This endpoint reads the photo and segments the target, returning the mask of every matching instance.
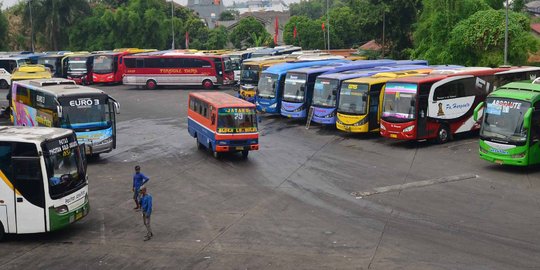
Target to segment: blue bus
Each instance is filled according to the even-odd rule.
[[[285,80],[283,97],[281,103],[281,115],[291,118],[307,118],[307,111],[311,104],[316,77],[323,74],[329,74],[353,70],[358,70],[401,63],[408,63],[408,62],[389,60],[376,60],[374,61],[358,61],[347,63],[335,63],[324,65],[320,65],[292,70],[288,71]],[[424,62],[418,62],[421,64]]]
[[[422,69],[428,68],[426,65],[393,65],[391,66],[381,66],[370,69],[358,70],[352,70],[339,73],[324,74],[317,77],[314,87],[313,95],[311,103],[311,107],[313,111],[312,121],[316,123],[327,125],[335,125],[336,119],[336,107],[338,103],[339,92],[342,82],[349,79],[372,76],[378,73],[385,72],[390,72],[407,70]]]
[[[344,62],[350,62],[349,60],[337,59],[325,59],[327,60],[313,61],[287,62],[274,65],[264,71],[260,76],[258,83],[258,87],[256,99],[257,110],[273,114],[279,114],[281,110],[281,100],[283,85],[284,87],[285,76],[288,70],[333,63]]]

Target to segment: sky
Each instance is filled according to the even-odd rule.
[[[0,3],[2,3],[2,9],[4,9],[13,5],[19,2],[24,1],[28,1],[26,0],[0,0]],[[224,5],[228,6],[232,5],[233,1],[235,1],[239,3],[242,2],[246,2],[242,0],[223,0]],[[187,4],[187,0],[173,0],[176,2],[180,4],[185,5]],[[284,0],[285,3],[288,3],[299,2],[299,0]]]

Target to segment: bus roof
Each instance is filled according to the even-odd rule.
[[[40,143],[47,140],[54,138],[65,136],[72,134],[72,131],[67,129],[46,127],[42,127],[6,126],[2,126],[0,129],[0,141],[23,142],[36,143]]]
[[[367,77],[372,76],[378,73],[385,72],[392,72],[408,70],[421,69],[427,68],[427,66],[419,65],[400,65],[396,66],[378,66],[370,68],[364,69],[357,69],[345,71],[338,73],[333,73],[320,75],[317,79],[336,79],[341,81],[361,77]]]
[[[325,60],[311,61],[307,61],[289,62],[277,64],[270,67],[266,70],[265,69],[264,73],[277,74],[283,74],[290,70],[305,67],[313,66],[318,65],[322,65],[331,63],[336,62],[350,62],[349,60],[339,59],[323,59]]]
[[[370,77],[364,77],[351,79],[344,81],[344,83],[373,84],[384,83],[392,79],[403,77],[418,76],[426,76],[432,69],[426,68],[427,69],[412,70],[402,71],[390,72],[386,72],[378,73]]]
[[[510,98],[520,100],[530,101],[535,100],[540,98],[540,84],[529,83],[521,82],[513,82],[502,86],[497,89],[488,95],[489,97]]]
[[[306,67],[290,70],[287,72],[296,73],[310,74],[315,73],[322,73],[327,72],[334,71],[338,72],[338,68],[347,65],[354,62],[350,61],[344,61],[342,62],[334,62],[326,64],[322,64],[308,67]]]
[[[497,75],[510,74],[518,72],[527,72],[540,71],[540,67],[529,66],[526,66],[522,67],[513,67],[507,70],[498,72],[496,73]],[[533,77],[531,80],[534,79]]]
[[[255,108],[255,104],[233,96],[223,92],[191,92],[189,95],[208,102],[217,108],[238,107],[246,107]]]
[[[76,85],[74,81],[66,79],[60,78],[55,78],[51,79],[41,79],[27,80],[17,81],[13,83],[24,86],[33,89],[39,89],[50,94],[54,95],[58,97],[67,96],[76,96],[82,93],[87,94],[106,94],[104,91],[89,87],[86,86]]]
[[[153,53],[152,52],[148,53],[132,54],[124,57],[125,59],[130,58],[183,58],[202,58],[200,57],[207,58],[220,58],[227,57],[222,55],[201,54],[197,54],[175,53],[168,53],[170,52],[162,53]]]
[[[12,77],[11,76],[12,81],[21,80],[35,79],[39,79],[43,78],[48,79],[52,78],[52,74],[49,68],[44,66],[45,65],[34,64],[30,64],[32,65],[22,65],[19,67],[13,70]]]

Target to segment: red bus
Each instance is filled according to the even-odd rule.
[[[219,158],[220,154],[224,152],[241,152],[243,158],[247,158],[249,150],[259,150],[256,108],[254,104],[222,92],[200,92],[198,93],[190,93],[188,101],[188,130],[190,135],[194,137],[199,148],[207,148],[213,153],[214,157]]]
[[[125,51],[123,52],[117,52],[103,53],[94,55],[93,64],[93,83],[121,83],[126,70],[123,57],[132,53]]]
[[[380,134],[385,137],[404,140],[436,139],[440,143],[444,143],[451,139],[454,134],[476,130],[480,129],[480,122],[474,121],[473,116],[474,109],[480,102],[484,101],[487,95],[497,87],[513,81],[533,79],[540,76],[540,68],[534,67],[510,68],[480,68],[471,67],[452,70],[434,70],[429,76],[407,77],[391,80],[386,83],[380,127]]]
[[[189,85],[202,86],[206,89],[218,88],[221,85],[230,85],[234,83],[234,74],[230,58],[226,56],[196,54],[170,53],[158,52],[156,53],[138,54],[124,57],[126,68],[126,73],[123,79],[124,84],[129,85],[146,86],[147,89],[154,89],[158,86],[170,86]]]

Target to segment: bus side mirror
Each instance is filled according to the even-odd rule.
[[[115,111],[118,115],[120,112],[120,105],[119,103],[115,101],[113,104],[114,104]]]
[[[306,88],[305,84],[304,86],[303,84],[300,88],[300,91],[305,92]]]
[[[523,125],[523,129],[528,129],[530,128],[531,116],[533,112],[533,108],[529,108],[525,114],[524,116]]]
[[[87,168],[86,151],[85,152],[86,148],[84,143],[77,145],[79,146],[79,150],[81,155],[81,160],[84,170],[85,174],[84,176],[86,180],[87,174],[86,176]]]
[[[413,98],[410,102],[410,106],[413,107],[415,106],[415,101]]]
[[[211,116],[212,125],[215,125],[215,118],[216,116],[213,112]]]
[[[275,89],[276,88],[276,84],[275,80],[272,84],[272,88]]]
[[[59,118],[62,118],[63,114],[63,110],[61,106],[57,106],[57,114]]]
[[[480,102],[474,110],[474,112],[473,117],[474,121],[478,121],[478,115],[479,111],[483,108],[484,104],[484,102]]]

